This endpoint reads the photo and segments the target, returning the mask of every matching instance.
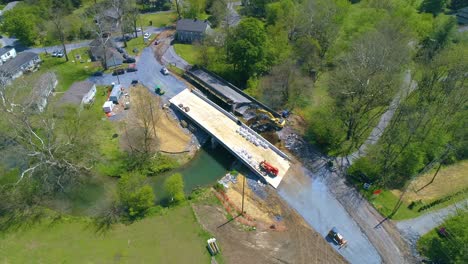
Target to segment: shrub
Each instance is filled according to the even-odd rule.
[[[177,173],[172,175],[167,178],[164,184],[164,188],[168,196],[170,203],[177,204],[185,200],[184,186],[184,182],[181,173]]]

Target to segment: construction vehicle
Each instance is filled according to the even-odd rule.
[[[327,236],[331,239],[338,245],[340,246],[340,248],[345,246],[347,243],[347,242],[343,237],[334,226],[329,232]]]
[[[259,167],[268,174],[274,177],[276,177],[278,175],[279,171],[278,169],[264,160],[265,161],[260,162]]]
[[[165,94],[165,91],[161,89],[159,85],[157,85],[155,89],[155,92],[156,94],[161,96]]]
[[[259,108],[258,107],[255,111],[256,116],[250,120],[250,127],[254,130],[259,133],[276,130],[277,131],[281,130],[284,126],[286,122],[285,123],[285,119],[281,118],[277,118],[270,113],[269,111]]]

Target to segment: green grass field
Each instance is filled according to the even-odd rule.
[[[103,234],[97,234],[91,220],[73,218],[54,222],[47,220],[31,227],[25,227],[13,233],[8,233],[0,237],[0,260],[4,263],[209,263],[210,258],[205,246],[209,234],[203,230],[196,220],[190,206],[186,205],[168,210],[166,215],[149,217],[129,225],[118,225],[113,229]]]
[[[177,16],[175,12],[165,12],[163,13],[153,13],[141,14],[138,23],[139,26],[144,26],[142,27],[150,26],[150,21],[152,21],[152,26],[155,27],[163,27],[173,25],[176,20]]]
[[[199,54],[196,46],[189,44],[174,44],[174,49],[176,53],[190,64],[195,65],[195,64],[199,64]]]

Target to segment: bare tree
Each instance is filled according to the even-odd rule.
[[[159,145],[157,131],[156,129],[160,112],[160,102],[158,97],[153,97],[146,87],[138,86],[132,89],[132,105],[131,112],[129,115],[128,121],[125,125],[125,136],[127,145],[134,154],[140,154],[145,157],[147,157],[156,151]]]
[[[49,13],[51,13],[51,21],[54,26],[57,36],[62,45],[62,47],[66,61],[69,61],[68,54],[66,48],[65,42],[66,38],[65,27],[66,27],[65,23],[64,14],[63,10],[56,9]]]
[[[69,186],[78,181],[91,169],[91,156],[83,153],[86,148],[82,144],[91,143],[83,140],[86,136],[86,117],[80,117],[80,112],[72,111],[66,111],[69,115],[67,119],[63,116],[55,116],[45,113],[31,114],[28,104],[23,104],[15,95],[12,88],[4,85],[0,85],[0,111],[2,114],[1,120],[7,124],[8,130],[4,132],[20,146],[22,150],[22,157],[17,157],[27,160],[28,166],[20,172],[19,177],[15,185],[19,184],[27,179],[33,179],[41,184],[42,190],[46,192],[64,191],[68,185]],[[72,137],[63,132],[67,120],[75,120],[71,123],[68,123],[69,129],[81,135]]]
[[[98,3],[88,10],[85,15],[84,21],[89,21],[89,18],[92,18],[92,23],[88,22],[88,27],[94,36],[97,41],[99,42],[99,46],[102,51],[103,56],[102,59],[102,64],[105,70],[109,69],[108,68],[107,63],[107,52],[110,40],[111,41],[110,34],[112,26],[106,18],[105,12],[106,6],[100,3]]]
[[[127,41],[125,37],[125,19],[128,15],[135,16],[135,23],[134,23],[136,26],[136,20],[137,16],[135,15],[135,11],[138,12],[138,11],[135,0],[108,0],[111,8],[116,15],[116,19],[121,31],[123,42],[124,42],[124,46],[127,47]],[[129,12],[133,12],[133,14],[129,14]]]

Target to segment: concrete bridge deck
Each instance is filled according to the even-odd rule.
[[[240,125],[236,122],[237,118],[222,109],[207,99],[187,89],[172,98],[170,102],[191,120],[196,123],[213,137],[244,163],[248,167],[258,175],[262,177],[271,185],[275,188],[277,188],[290,166],[287,156],[270,144],[264,139],[253,131],[248,128],[243,124]],[[279,172],[276,177],[271,177],[262,172],[259,167],[259,163],[264,160],[278,168]],[[250,136],[256,137],[255,140],[262,141],[260,145],[256,145],[242,136],[239,130],[247,131]],[[189,111],[185,111],[184,107],[189,107]]]

